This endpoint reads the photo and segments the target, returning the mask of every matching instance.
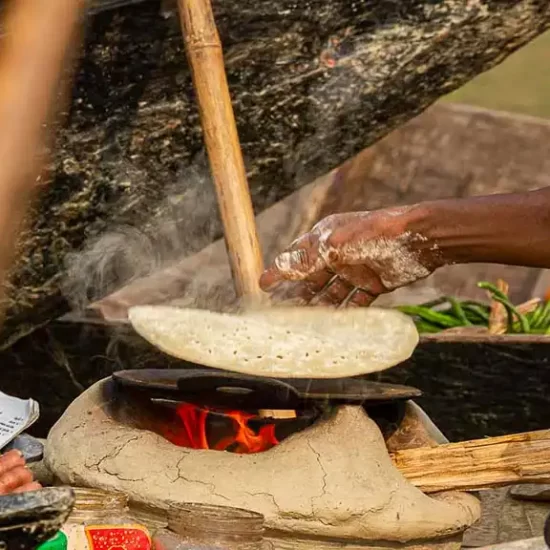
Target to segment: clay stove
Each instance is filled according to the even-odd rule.
[[[165,509],[174,503],[195,502],[239,507],[263,513],[274,548],[360,548],[386,546],[459,547],[462,532],[479,517],[479,502],[468,494],[446,493],[430,498],[409,483],[393,465],[387,448],[411,443],[411,432],[398,429],[412,416],[420,417],[423,429],[414,431],[412,438],[425,438],[415,444],[442,442],[438,431],[409,400],[421,393],[413,388],[380,384],[360,379],[326,380],[284,380],[244,377],[210,369],[193,368],[184,370],[124,371],[91,387],[71,405],[49,435],[45,458],[55,475],[64,483],[123,491],[133,500]],[[265,410],[294,410],[296,415],[271,415]]]

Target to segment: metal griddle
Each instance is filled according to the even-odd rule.
[[[243,409],[307,409],[319,403],[377,405],[393,401],[403,401],[421,396],[421,391],[412,387],[381,383],[359,378],[327,379],[283,379],[247,376],[209,368],[192,368],[188,369],[142,369],[120,371],[112,375],[117,385],[145,393],[151,398],[166,399],[196,403],[207,406],[232,407]]]

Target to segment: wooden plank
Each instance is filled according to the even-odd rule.
[[[531,432],[442,445],[436,447],[411,449],[393,452],[391,456],[396,466],[410,482],[425,492],[429,493],[447,490],[474,490],[492,488],[517,483],[550,483],[550,430]]]

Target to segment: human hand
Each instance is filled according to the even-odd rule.
[[[19,493],[41,489],[41,485],[33,480],[33,474],[26,466],[25,460],[18,450],[12,450],[0,456],[0,495],[15,493]]]
[[[262,289],[272,294],[273,299],[292,300],[311,305],[369,306],[377,296],[426,277],[443,263],[437,245],[425,236],[412,228],[415,207],[403,207],[377,211],[337,214],[327,217],[314,226],[312,230],[299,238],[286,250],[277,256],[274,262],[262,275],[260,282]]]

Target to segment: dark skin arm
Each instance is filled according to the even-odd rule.
[[[321,221],[308,233],[296,240],[263,274],[260,282],[263,289],[272,293],[274,297],[295,298],[299,303],[367,306],[379,295],[428,276],[439,267],[452,264],[482,262],[545,268],[550,268],[550,187],[526,193],[432,201],[410,206],[373,211],[333,215]]]

